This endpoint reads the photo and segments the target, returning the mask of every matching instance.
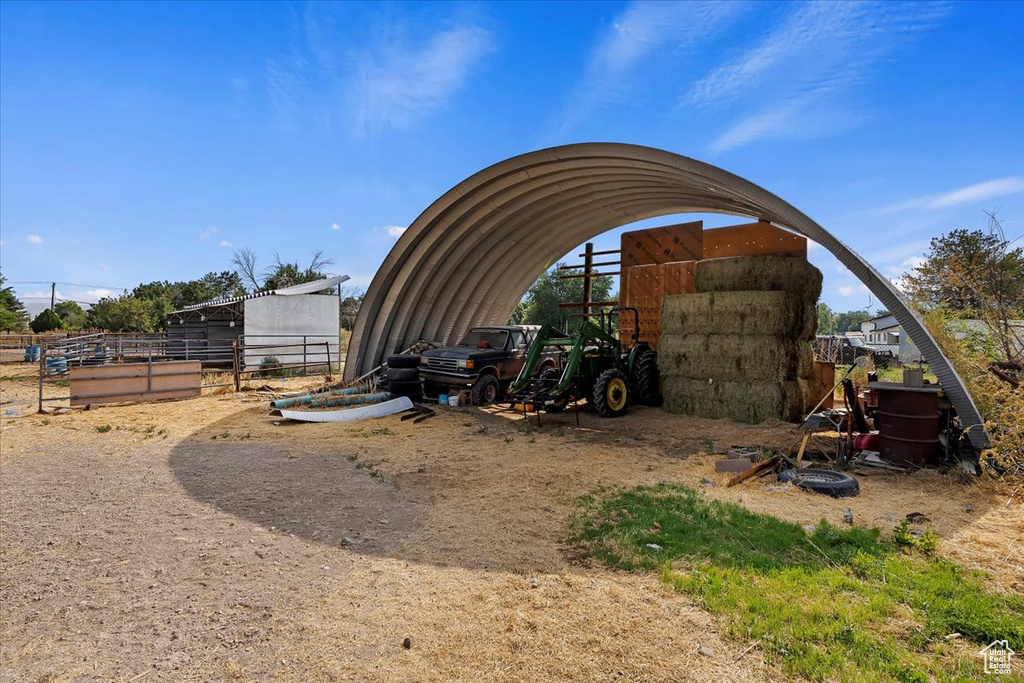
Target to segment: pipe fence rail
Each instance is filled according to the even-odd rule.
[[[331,375],[342,370],[339,338],[322,335],[261,335],[247,340],[243,335],[235,339],[192,339],[170,338],[161,334],[128,335],[124,334],[97,333],[77,336],[40,339],[31,361],[38,363],[38,398],[40,411],[46,402],[69,400],[73,392],[71,370],[75,368],[141,363],[151,367],[155,364],[187,361],[200,362],[202,388],[232,387],[238,392],[244,382],[264,378],[278,378],[322,374]],[[69,389],[65,392],[45,392],[47,385]]]

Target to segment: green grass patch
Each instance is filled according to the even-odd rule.
[[[730,637],[758,643],[768,660],[781,665],[788,674],[813,680],[882,681],[974,680],[985,675],[976,652],[993,640],[1007,638],[1014,649],[1024,646],[1024,598],[986,592],[982,575],[883,539],[879,529],[838,528],[822,521],[810,535],[800,526],[732,504],[709,500],[690,488],[673,485],[661,485],[616,492],[601,491],[582,499],[569,539],[583,557],[630,571],[660,571],[664,582],[699,599],[707,609],[723,616]],[[945,638],[954,632],[970,643],[970,657],[959,657],[963,647]]]

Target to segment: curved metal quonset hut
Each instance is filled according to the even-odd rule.
[[[550,265],[574,247],[610,229],[645,218],[678,213],[719,213],[765,220],[804,235],[826,248],[867,286],[912,337],[947,392],[965,425],[981,424],[980,414],[962,381],[898,290],[869,264],[807,216],[778,197],[748,181],[709,164],[658,149],[618,143],[584,143],[544,149],[502,161],[462,181],[426,209],[399,239],[372,281],[358,315],[348,353],[344,376],[350,380],[378,366],[387,356],[423,338],[453,344],[473,325],[504,324],[527,289]]]

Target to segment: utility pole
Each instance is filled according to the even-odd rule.
[[[51,303],[50,310],[54,312],[55,304],[55,282],[51,284]]]

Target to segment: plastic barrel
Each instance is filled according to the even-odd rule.
[[[40,345],[28,345],[25,349],[25,362],[38,362],[40,354]]]
[[[67,374],[68,370],[66,358],[61,357],[46,358],[46,373],[50,375],[60,375]]]

